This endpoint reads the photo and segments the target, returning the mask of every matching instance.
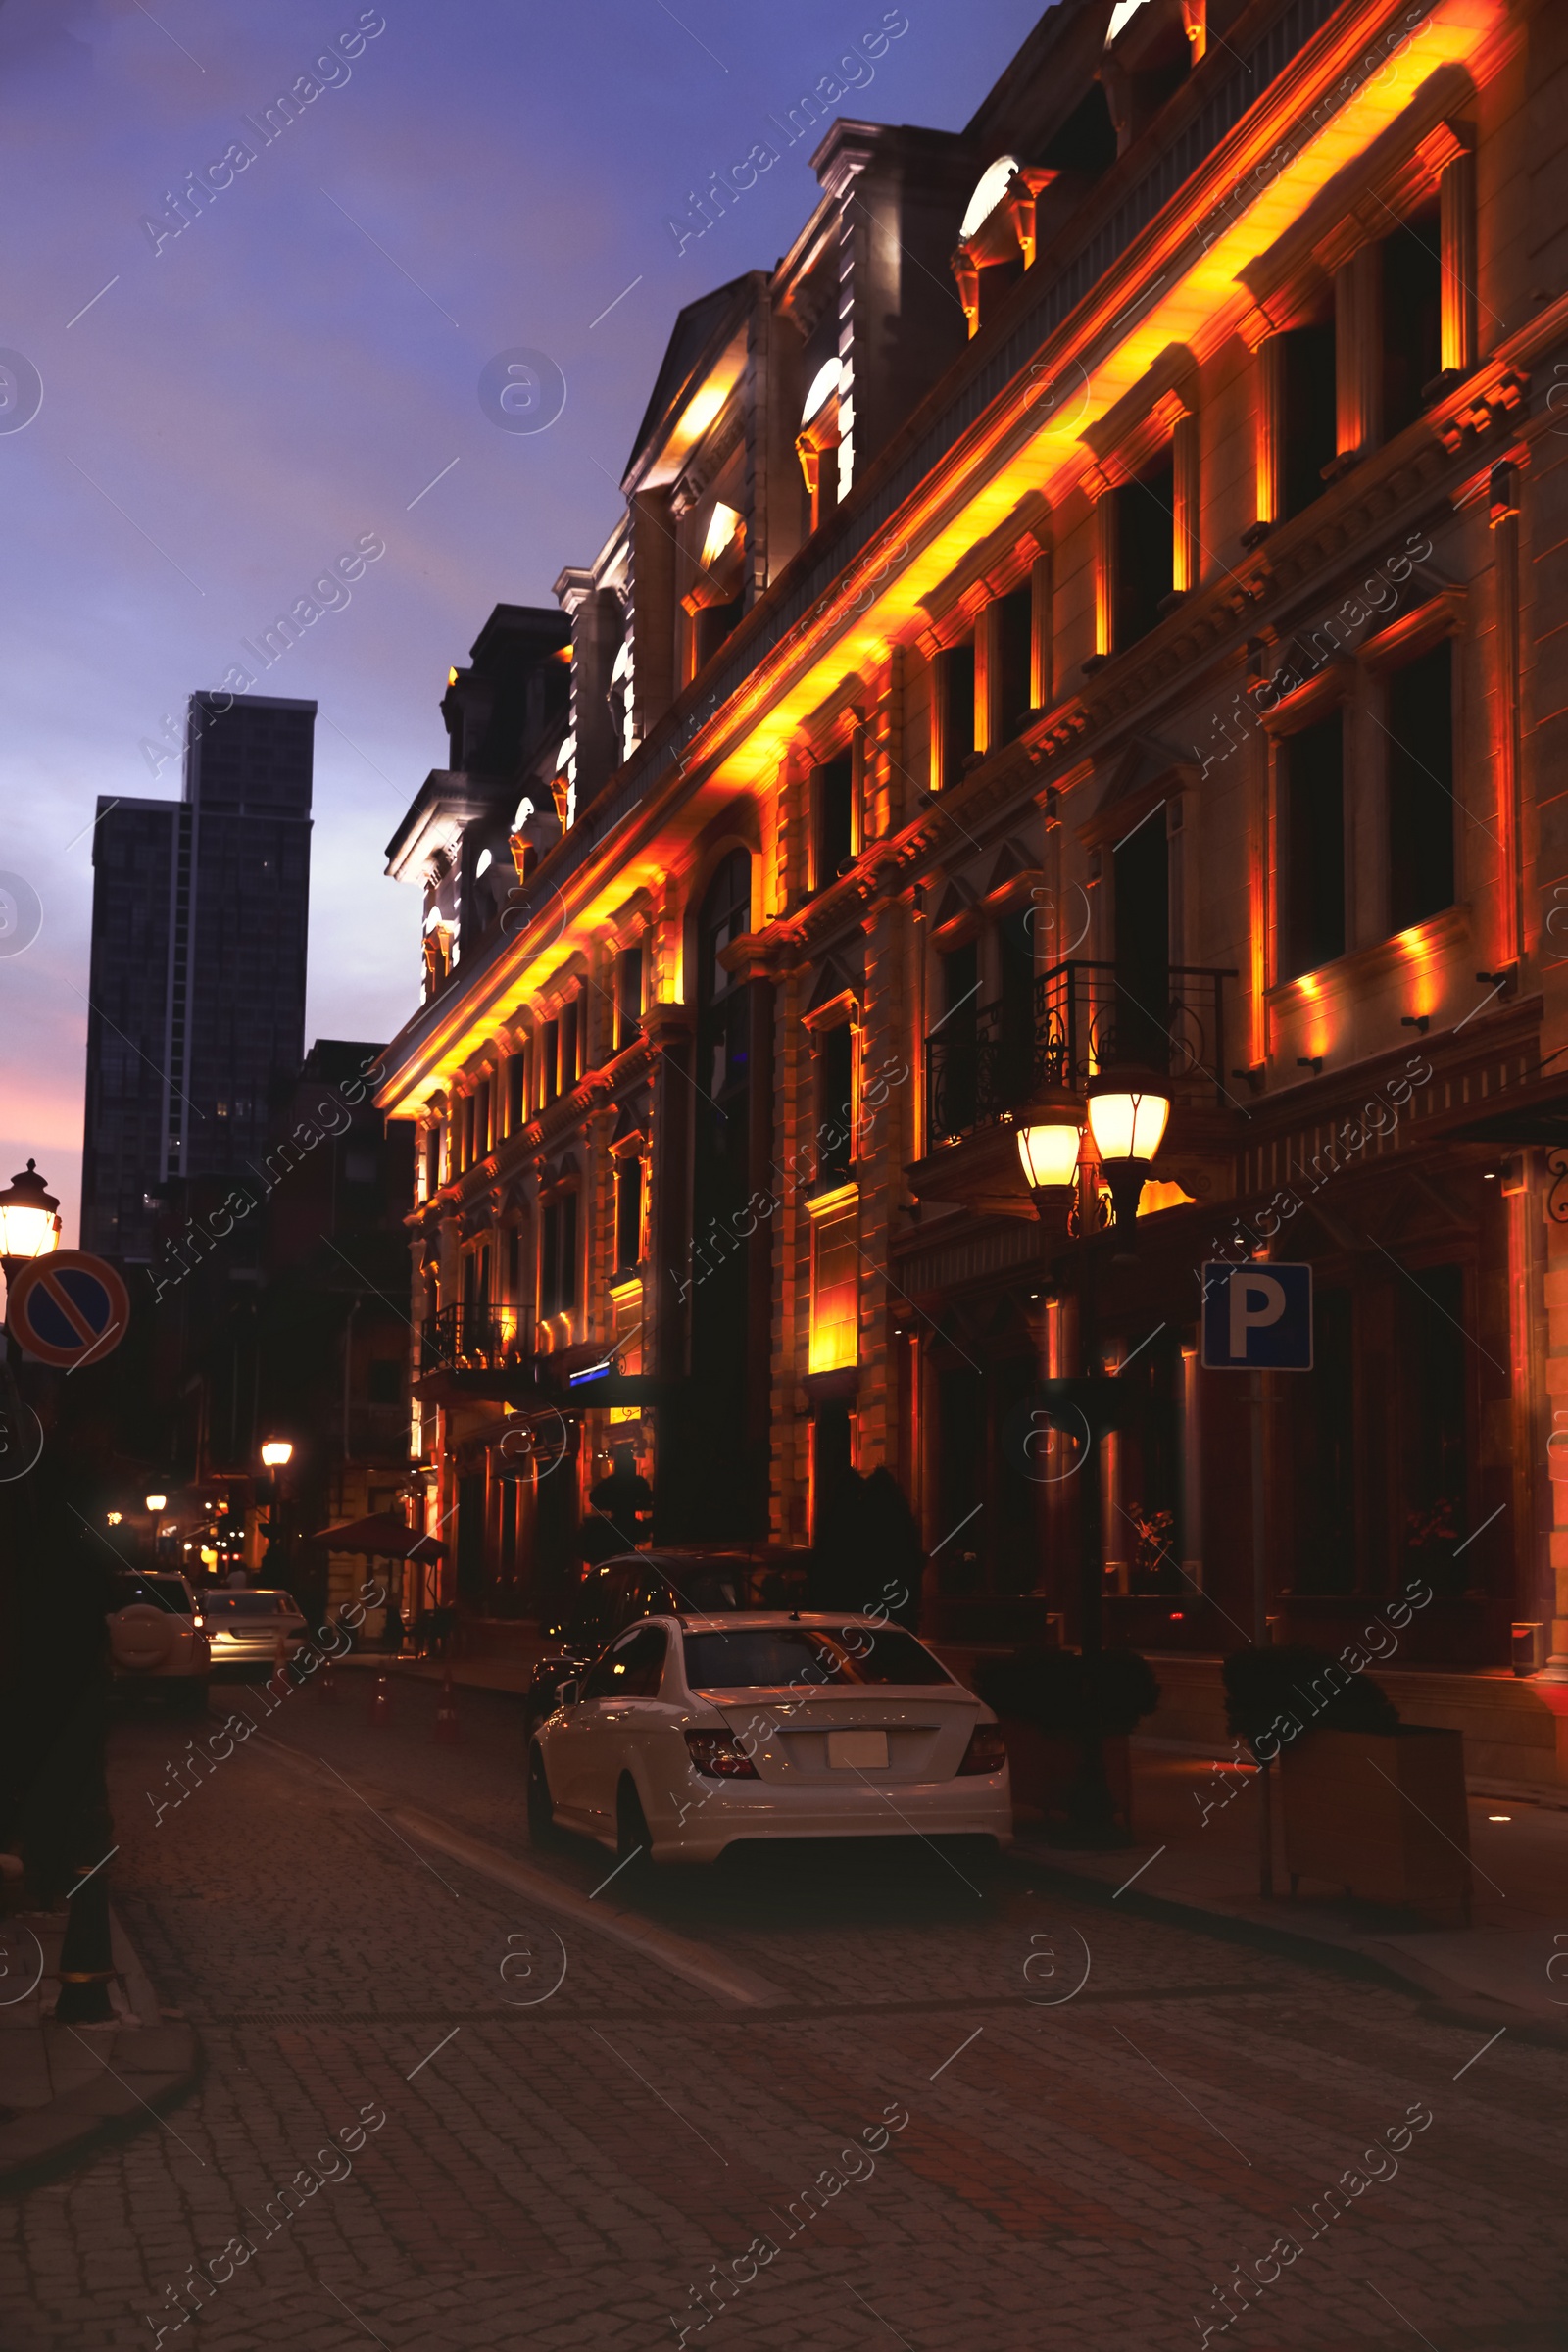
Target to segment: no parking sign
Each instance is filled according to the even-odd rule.
[[[107,1355],[121,1342],[129,1323],[130,1304],[126,1286],[118,1272],[103,1259],[79,1250],[59,1250],[25,1264],[8,1288],[8,1319],[11,1332],[25,1353],[48,1364],[71,1369]]]

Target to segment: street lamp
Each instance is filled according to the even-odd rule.
[[[293,1449],[292,1444],[285,1440],[275,1439],[264,1443],[261,1448],[261,1457],[267,1468],[273,1469],[287,1465],[291,1458]]]
[[[167,1495],[163,1494],[148,1494],[145,1497],[145,1503],[149,1513],[156,1515],[162,1512],[167,1504]]]
[[[262,1462],[272,1475],[274,1494],[270,1507],[270,1522],[268,1534],[267,1573],[272,1581],[287,1584],[289,1555],[287,1532],[284,1523],[284,1498],[281,1472],[291,1459],[294,1448],[291,1442],[279,1437],[264,1442],[260,1449]]]
[[[1126,1250],[1144,1185],[1163,1137],[1170,1107],[1169,1089],[1152,1075],[1123,1067],[1102,1068],[1089,1084],[1084,1105],[1065,1088],[1049,1089],[1031,1104],[1017,1130],[1018,1156],[1046,1236],[1075,1234],[1078,1276],[1080,1377],[1046,1382],[1046,1412],[1065,1434],[1081,1437],[1084,1484],[1080,1492],[1080,1647],[1085,1714],[1080,1777],[1071,1794],[1074,1835],[1087,1843],[1113,1842],[1112,1810],[1098,1712],[1098,1663],[1102,1653],[1103,1536],[1100,1455],[1102,1437],[1119,1422],[1122,1395],[1115,1380],[1099,1374],[1097,1285],[1099,1253],[1098,1178],[1078,1172],[1086,1132],[1110,1191],[1117,1232]],[[1080,1188],[1077,1226],[1070,1215],[1075,1178]]]
[[[19,1263],[48,1254],[59,1247],[61,1227],[58,1199],[49,1193],[44,1179],[36,1172],[35,1161],[29,1157],[25,1170],[14,1176],[11,1185],[0,1192],[0,1253],[9,1281],[13,1262]]]

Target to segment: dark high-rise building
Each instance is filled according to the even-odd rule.
[[[178,1181],[241,1170],[266,1148],[270,1092],[293,1077],[303,1059],[315,702],[199,693],[190,699],[183,793],[180,801],[100,800],[96,829],[81,1229],[82,1247],[133,1261],[151,1259],[157,1200]]]

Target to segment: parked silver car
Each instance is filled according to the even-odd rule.
[[[209,1640],[213,1672],[260,1667],[267,1671],[293,1658],[309,1638],[306,1621],[292,1595],[278,1589],[211,1591],[201,1598],[202,1621]]]

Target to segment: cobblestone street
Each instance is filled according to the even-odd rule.
[[[434,1744],[432,1690],[403,1687],[391,1728],[369,1729],[363,1690],[296,1695],[187,1798],[155,1817],[187,1736],[160,1719],[125,1722],[115,1733],[116,1897],[166,2008],[199,2027],[207,2069],[197,2094],[123,2148],[5,2210],[5,2352],[117,2352],[189,2327],[211,2345],[334,2352],[369,2338],[397,2352],[465,2346],[673,2346],[696,2335],[795,2352],[859,2347],[1175,2347],[1229,2325],[1257,2352],[1330,2352],[1425,2340],[1443,2352],[1562,2343],[1565,2057],[1449,2021],[1414,1994],[1054,1891],[1049,1872],[927,1847],[772,1861],[667,1884],[630,1884],[596,1847],[529,1855],[513,1701],[466,1691],[460,1748]],[[512,1886],[375,1816],[368,1789],[485,1846]],[[1249,2278],[1253,2308],[1214,2292]]]

